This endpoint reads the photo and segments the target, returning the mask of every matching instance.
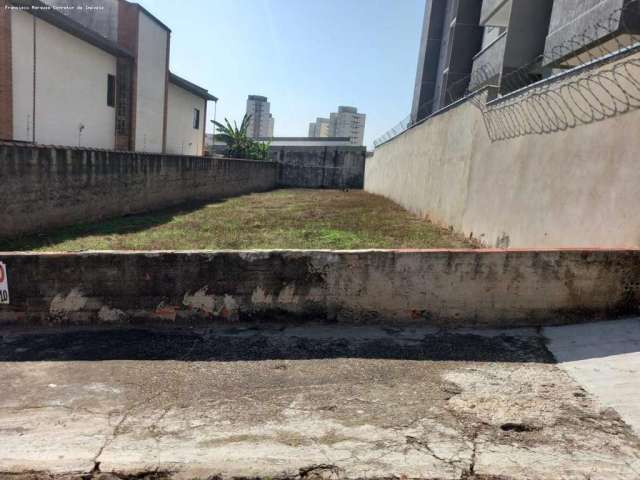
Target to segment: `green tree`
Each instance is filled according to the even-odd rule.
[[[271,142],[253,142],[252,150],[249,157],[253,159],[266,161],[269,160],[269,154]]]
[[[269,156],[270,142],[257,142],[248,137],[247,132],[251,115],[245,115],[239,128],[235,121],[231,124],[227,118],[224,119],[225,124],[212,120],[218,133],[215,134],[215,139],[225,143],[227,147],[226,155],[230,157],[260,160],[269,160]]]
[[[227,155],[232,157],[241,158],[247,158],[251,152],[254,142],[248,137],[247,132],[251,116],[246,113],[240,126],[234,121],[232,126],[227,118],[224,119],[225,124],[212,120],[216,128],[218,133],[215,134],[215,139],[225,143],[227,146]]]

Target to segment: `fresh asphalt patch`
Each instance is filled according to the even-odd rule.
[[[210,328],[159,328],[85,329],[77,328],[32,332],[8,333],[0,334],[0,362],[43,361],[159,360],[218,361],[302,360],[344,358],[450,361],[511,362],[552,362],[553,358],[540,335],[520,335],[517,329],[512,334],[502,333],[491,335],[425,329],[377,328],[362,327],[361,336],[350,327],[345,328],[351,335],[345,336],[339,324],[316,325],[302,330],[280,325],[244,325]]]

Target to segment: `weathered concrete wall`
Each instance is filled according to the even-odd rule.
[[[417,322],[421,324],[457,327],[468,326],[547,325],[637,313],[640,309],[640,251],[342,251],[150,252],[93,252],[66,254],[0,253],[0,261],[6,263],[11,305],[0,305],[0,324],[52,323],[107,323],[153,321],[217,321],[287,319],[351,322]]]
[[[586,80],[577,85],[576,76],[569,76],[558,85],[547,84],[528,97],[530,102],[519,109],[518,98],[509,100],[514,107],[495,114],[483,114],[477,97],[427,120],[377,148],[374,157],[366,161],[365,190],[390,198],[417,215],[424,216],[478,239],[486,246],[531,248],[550,247],[640,247],[640,218],[634,206],[640,205],[640,170],[638,166],[640,109],[621,104],[616,90],[607,98],[596,88],[591,95],[599,95],[593,106],[586,104],[591,94],[580,89],[589,84]],[[514,137],[492,142],[489,134]],[[537,122],[546,133],[524,132],[527,128],[535,131]],[[501,99],[488,108],[498,109],[504,104]],[[603,119],[602,111],[620,112]],[[611,65],[603,65],[600,71],[611,71]],[[602,73],[602,85],[608,77]]]
[[[6,144],[0,143],[0,177],[2,181],[0,201],[3,206],[3,220],[0,224],[0,238],[31,232],[41,232],[52,228],[166,207],[189,201],[219,198],[275,188],[277,184],[278,166],[270,162],[182,156],[177,156]]]
[[[270,159],[280,165],[279,177],[279,186],[295,188],[347,188],[362,189],[364,185],[364,176],[366,156],[366,147],[350,146],[325,147],[321,146],[270,146]],[[223,156],[227,151],[227,145],[216,144],[215,147],[209,146],[209,151],[216,155]]]
[[[469,173],[476,140],[480,136],[487,136],[483,131],[484,125],[477,119],[480,115],[473,106],[466,104],[434,117],[377,148],[373,157],[368,159],[365,170],[365,190],[388,197],[416,215],[428,216],[435,222],[452,226],[459,231],[463,231],[462,218],[465,212]]]
[[[270,150],[271,159],[281,165],[279,177],[279,185],[285,187],[312,188],[350,188],[359,189],[363,188],[364,181],[366,147],[320,147],[272,146]]]

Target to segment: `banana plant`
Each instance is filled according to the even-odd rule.
[[[250,157],[257,160],[261,160],[265,161],[269,160],[269,154],[271,142],[254,142]]]
[[[248,137],[247,132],[251,115],[245,114],[239,128],[235,120],[232,125],[226,117],[224,120],[225,124],[212,120],[216,128],[218,133],[215,134],[215,139],[225,143],[227,146],[227,155],[231,157],[241,158],[249,156],[254,142]]]

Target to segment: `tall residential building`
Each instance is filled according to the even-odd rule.
[[[256,95],[248,95],[246,113],[251,116],[248,129],[248,134],[250,138],[256,138],[273,137],[274,127],[274,120],[270,112],[270,104],[268,101],[267,97]]]
[[[308,136],[314,138],[324,138],[329,137],[330,123],[330,119],[318,117],[315,122],[311,122],[309,126],[309,132]]]
[[[588,35],[575,35],[590,24],[595,24],[594,4],[599,6],[598,15],[605,6],[609,10],[620,7],[625,0],[548,0],[429,0],[426,4],[411,117],[412,123],[419,121],[459,99],[469,92],[487,86],[495,87],[496,94],[505,94],[541,79],[546,75],[549,68],[550,48],[568,57],[582,50],[580,42],[597,34],[609,39],[609,31],[601,25]],[[605,22],[612,31],[618,27],[611,22]],[[546,41],[547,53],[543,58]]]
[[[473,58],[481,48],[483,36],[483,29],[479,24],[480,16],[483,2],[479,0],[431,0],[426,2],[426,6],[423,24],[411,118],[412,122],[418,121],[445,106],[454,99],[463,95],[466,90],[464,80],[471,73]]]
[[[545,45],[544,66],[551,68],[571,68],[583,62],[587,58],[593,58],[601,56],[606,52],[624,46],[629,46],[637,41],[637,35],[640,31],[640,2],[633,0],[563,0],[553,2],[551,18]],[[592,26],[589,30],[585,31],[588,26]]]
[[[358,113],[357,108],[345,106],[339,106],[338,111],[330,114],[329,137],[347,137],[351,139],[351,144],[361,146],[363,143],[366,115],[362,113]]]
[[[474,56],[469,90],[475,90],[486,85],[497,86],[499,94],[505,94],[534,82],[544,77],[543,65],[540,59],[544,51],[554,0],[537,0],[533,2],[526,0],[483,0],[479,24],[485,30],[481,51]]]

